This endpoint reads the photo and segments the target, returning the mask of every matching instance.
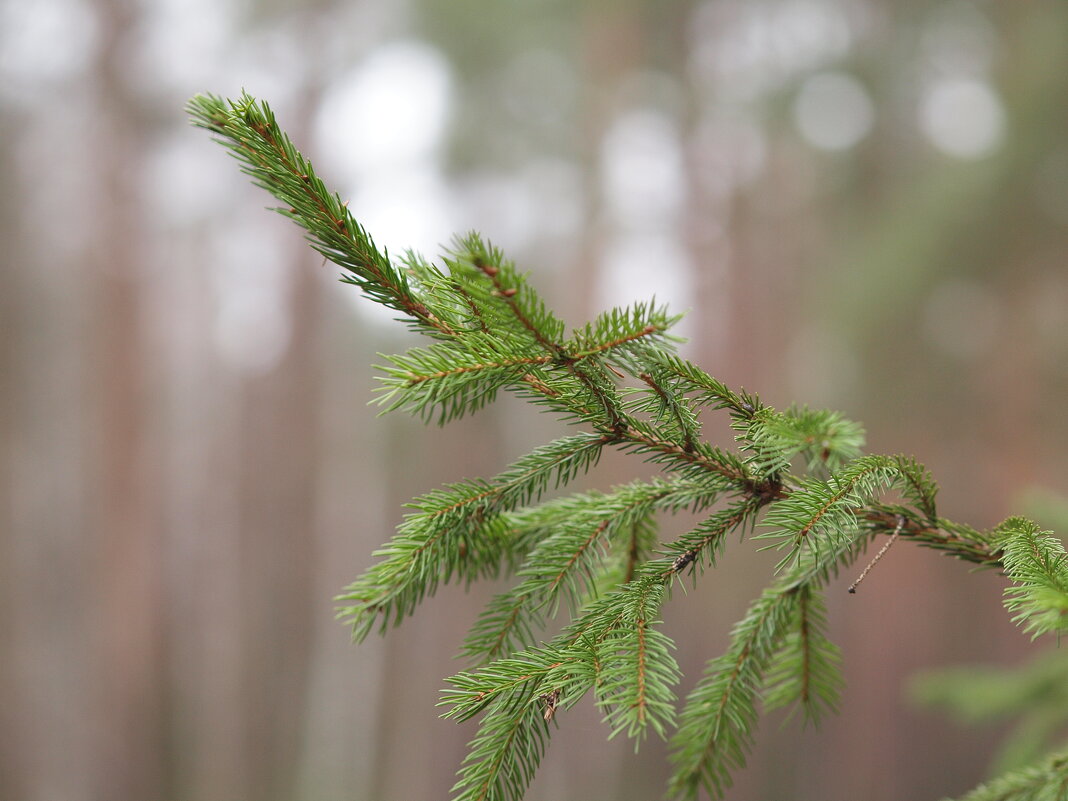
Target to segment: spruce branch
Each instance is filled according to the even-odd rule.
[[[571,705],[588,690],[596,686],[598,702],[615,734],[625,732],[638,743],[649,728],[663,738],[674,721],[674,687],[678,680],[678,668],[671,654],[671,641],[655,628],[659,607],[665,600],[680,557],[665,556],[642,563],[632,580],[588,604],[575,620],[543,650],[527,650],[518,664],[501,658],[480,671],[461,673],[449,680],[457,688],[443,693],[443,703],[454,705],[448,716],[465,719],[481,712],[498,692],[538,678],[538,683],[525,689],[525,699],[553,697],[551,710]],[[670,551],[694,554],[719,549],[725,534],[743,523],[760,508],[755,502],[745,501],[715,514],[672,546]],[[472,755],[465,767],[479,775],[490,769],[513,735],[511,727],[498,725],[499,717],[487,715],[479,731],[481,763]],[[541,680],[537,669],[531,666],[530,653],[537,653],[541,671],[556,669],[592,679],[586,683]],[[682,492],[676,497],[663,496],[660,501],[668,508],[689,502]]]
[[[337,598],[356,639],[398,623],[443,583],[515,574],[516,585],[495,597],[469,633],[463,649],[476,665],[452,677],[442,696],[446,717],[460,721],[482,716],[452,793],[460,801],[520,801],[546,749],[549,732],[581,697],[592,692],[613,736],[624,732],[638,744],[649,731],[671,740],[671,790],[678,797],[721,796],[751,748],[761,697],[766,709],[792,705],[814,722],[839,702],[838,650],[827,637],[823,592],[829,580],[881,535],[888,539],[862,577],[894,541],[906,540],[977,566],[1003,570],[1010,580],[1004,605],[1032,636],[1068,628],[1068,557],[1061,542],[1020,517],[987,532],[937,516],[937,483],[912,457],[862,455],[864,429],[835,412],[794,406],[779,412],[748,391],[733,389],[673,352],[675,316],[652,302],[608,311],[571,333],[500,250],[474,233],[459,237],[438,266],[409,251],[395,261],[381,251],[280,128],[270,107],[246,94],[234,101],[199,95],[188,104],[193,123],[210,131],[255,182],[283,204],[275,209],[301,226],[313,248],[343,269],[342,279],[434,341],[385,359],[376,403],[443,423],[481,409],[505,390],[582,429],[536,449],[492,478],[462,480],[421,495],[371,567]],[[730,532],[749,533],[761,522],[759,539],[784,552],[777,574],[735,627],[726,653],[712,659],[676,717],[675,688],[680,678],[671,640],[659,628],[660,610],[684,575],[694,582],[715,565]],[[607,446],[638,456],[663,470],[660,478],[543,501],[544,494],[592,470]],[[1067,784],[1062,756],[979,787],[965,801],[1061,799]],[[737,449],[716,448],[701,438],[702,411],[726,411]],[[685,510],[708,516],[671,542],[657,543],[658,518]],[[572,617],[559,634],[543,642],[546,621],[564,609]],[[896,489],[899,503],[881,498]]]
[[[928,521],[937,525],[936,497],[938,492],[938,486],[927,469],[913,458],[900,455],[895,457],[901,478],[900,486],[906,498],[919,510],[924,513]]]
[[[537,449],[491,481],[468,481],[446,486],[412,501],[409,505],[416,510],[398,528],[396,536],[375,554],[383,558],[336,598],[340,602],[354,602],[340,607],[339,617],[351,623],[355,639],[364,639],[379,618],[383,629],[409,615],[423,598],[434,594],[439,583],[450,581],[454,575],[468,581],[481,577],[499,575],[503,561],[525,541],[500,514],[530,502],[551,486],[559,486],[592,468],[609,439],[601,434],[576,434]]]
[[[837,713],[843,681],[839,670],[840,650],[826,637],[826,611],[822,596],[810,583],[797,590],[797,604],[786,635],[767,672],[763,697],[765,710],[794,705],[803,711],[806,720],[817,724],[825,712]]]
[[[545,358],[510,349],[502,349],[498,338],[469,334],[456,344],[439,343],[427,348],[413,348],[404,354],[386,357],[392,365],[380,368],[385,374],[378,399],[385,411],[403,409],[417,415],[443,423],[475,411],[494,400],[499,389],[517,385],[533,366],[545,363]]]
[[[666,333],[682,316],[669,314],[665,307],[649,303],[637,303],[628,307],[611,309],[602,313],[593,321],[572,333],[565,348],[578,359],[603,353],[617,366],[634,374],[648,355],[661,352],[659,346],[670,345],[674,340]]]
[[[983,532],[965,524],[939,517],[932,521],[903,506],[873,503],[859,513],[859,517],[879,531],[889,534],[896,529],[897,517],[903,516],[906,522],[900,533],[902,537],[924,547],[939,551],[946,555],[971,563],[979,567],[999,569],[1001,565],[999,548],[993,541],[991,532]]]
[[[671,353],[660,353],[653,356],[657,363],[666,370],[676,375],[685,383],[685,392],[697,392],[696,401],[699,406],[706,406],[716,409],[727,409],[735,420],[740,422],[751,420],[764,406],[756,396],[745,392],[736,392],[714,377],[692,364]]]
[[[782,501],[774,505],[766,516],[763,524],[773,530],[759,535],[758,539],[774,540],[772,547],[789,551],[780,563],[779,568],[798,562],[804,547],[818,554],[822,547],[833,546],[857,530],[856,509],[863,508],[872,497],[891,486],[898,479],[899,471],[895,460],[880,456],[865,456],[858,458],[827,479],[808,478]]]
[[[1007,520],[994,530],[1002,545],[1002,561],[1007,577],[1015,583],[1005,591],[1005,607],[1013,616],[1013,621],[1021,625],[1024,631],[1032,633],[1032,639],[1049,632],[1060,632],[1068,629],[1068,558],[1063,543],[1048,532],[1042,532],[1035,523],[1020,517],[1014,517]]]
[[[559,688],[566,685],[570,688],[564,696],[564,704],[574,703],[595,680],[596,655],[579,641],[564,647],[550,645],[520,651],[509,657],[496,660],[474,671],[465,671],[455,675],[447,681],[454,687],[443,691],[440,705],[452,707],[442,717],[464,721],[481,712],[491,702],[498,703],[517,698],[524,704],[537,700],[539,687],[547,683]]]
[[[752,605],[744,618],[735,626],[727,652],[709,662],[702,678],[687,697],[672,744],[671,758],[674,768],[668,788],[676,798],[695,799],[702,786],[711,797],[719,798],[731,784],[731,771],[744,766],[747,754],[752,745],[757,715],[757,702],[764,673],[786,630],[797,603],[797,594],[774,587],[768,590]]]
[[[443,691],[441,704],[452,707],[443,717],[466,721],[488,707],[458,775],[459,779],[452,789],[455,801],[520,801],[545,751],[549,732],[542,696],[550,696],[554,711],[557,706],[569,707],[585,694],[594,681],[594,658],[588,651],[573,646],[566,651],[550,648],[542,648],[518,653],[512,658],[497,661],[475,672],[460,673],[449,680],[454,688]]]
[[[821,549],[807,548],[800,552],[790,571],[761,595],[734,629],[727,653],[708,662],[702,678],[686,700],[677,731],[671,741],[674,770],[668,786],[674,797],[693,799],[702,787],[712,798],[718,798],[731,786],[731,771],[743,767],[752,744],[757,715],[757,702],[764,687],[772,708],[798,702],[809,720],[816,722],[823,711],[836,709],[841,681],[837,668],[838,650],[824,636],[823,608],[815,593],[839,568],[852,562],[863,547],[865,534],[835,538]]]
[[[476,737],[469,745],[469,752],[458,773],[458,780],[451,790],[454,801],[521,801],[547,748],[548,724],[534,703],[518,704],[502,704],[496,704],[486,717]]]
[[[604,548],[613,539],[623,540],[630,551],[633,541],[654,511],[704,507],[715,500],[717,492],[707,479],[699,481],[677,479],[672,481],[634,482],[607,495],[597,492],[576,495],[542,505],[552,520],[541,528],[545,533],[517,573],[523,580],[511,590],[495,597],[472,629],[464,645],[464,655],[481,660],[492,660],[521,647],[532,645],[535,633],[544,628],[546,617],[555,617],[557,600],[563,596],[573,611],[577,611],[585,599],[596,590],[597,566],[604,563]]]
[[[313,248],[329,260],[348,271],[348,278],[372,300],[404,314],[414,326],[435,334],[452,335],[452,329],[429,311],[409,285],[405,275],[391,263],[386,253],[378,250],[370,236],[354,219],[339,195],[329,192],[310,164],[281,130],[270,107],[244,93],[237,101],[228,101],[213,95],[198,95],[190,101],[188,108],[194,124],[216,134],[216,140],[225,146],[257,186],[264,188],[285,205],[274,209],[303,227]]]
[[[610,738],[624,732],[638,743],[650,727],[662,739],[674,724],[676,696],[673,689],[681,676],[678,666],[671,653],[675,646],[670,638],[656,627],[659,609],[664,599],[665,585],[654,583],[636,585],[624,584],[623,595],[627,603],[621,604],[618,616],[619,622],[598,643],[598,664],[597,701],[611,729]]]
[[[643,412],[653,415],[655,423],[663,425],[666,418],[669,426],[669,435],[681,440],[683,451],[694,452],[700,432],[700,425],[694,410],[677,388],[666,385],[665,377],[642,371],[638,376],[649,388],[650,392],[640,402],[630,404],[630,411],[639,413]]]
[[[792,459],[800,453],[804,456],[809,472],[823,467],[830,471],[836,470],[845,463],[860,456],[864,440],[864,428],[832,411],[792,407],[781,414],[768,407],[754,411],[750,417],[736,423],[743,452],[751,453],[750,463],[756,473],[763,475],[772,475],[788,470]]]

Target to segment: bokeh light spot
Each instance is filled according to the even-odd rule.
[[[875,109],[867,91],[857,79],[847,74],[835,72],[828,72],[811,76],[804,83],[795,100],[793,109],[795,122],[801,134],[811,145],[822,150],[835,151],[851,148],[868,135],[874,123]]]
[[[936,148],[948,155],[964,159],[980,158],[991,153],[1000,145],[1005,133],[1006,121],[1004,109],[998,96],[990,85],[979,80],[954,78],[935,81],[929,88],[921,102],[920,125],[922,131]]]

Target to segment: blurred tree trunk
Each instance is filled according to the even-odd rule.
[[[127,2],[107,0],[97,4],[101,41],[94,70],[98,128],[91,133],[94,183],[105,203],[97,203],[87,267],[91,280],[87,386],[92,437],[84,463],[91,500],[90,514],[92,553],[89,565],[93,578],[94,682],[99,724],[94,797],[103,800],[159,797],[165,781],[163,723],[163,590],[161,580],[160,455],[158,438],[153,435],[154,398],[146,349],[149,337],[142,289],[144,246],[142,234],[146,227],[137,199],[139,171],[146,149],[146,128],[129,97],[121,55],[136,29],[137,13]]]
[[[292,331],[289,346],[279,364],[267,374],[247,380],[241,390],[237,448],[240,453],[238,484],[241,630],[241,708],[244,721],[241,757],[245,768],[246,798],[284,801],[293,798],[305,710],[310,652],[318,604],[314,604],[312,594],[318,523],[316,510],[319,455],[318,407],[322,375],[319,344],[320,286],[314,273],[319,263],[306,255],[306,245],[293,236],[291,286],[287,311]]]
[[[15,192],[0,192],[0,241],[7,243],[5,257],[9,261],[0,271],[0,798],[26,798],[25,762],[22,753],[18,708],[16,637],[18,600],[16,573],[16,517],[14,495],[17,464],[16,437],[16,394],[18,390],[18,348],[24,320],[19,311],[25,299],[20,273],[14,267],[24,259],[19,235],[19,208],[15,201]],[[0,118],[0,168],[4,175],[14,175],[14,120]]]

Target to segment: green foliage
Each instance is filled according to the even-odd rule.
[[[863,430],[835,412],[796,407],[779,412],[746,391],[732,389],[674,353],[670,328],[677,318],[652,303],[611,310],[570,334],[501,251],[472,233],[457,240],[438,266],[410,252],[395,261],[379,249],[283,133],[268,106],[246,95],[233,102],[199,95],[188,106],[194,123],[212,132],[256,183],[284,204],[277,210],[303,227],[312,246],[344,270],[343,279],[432,339],[430,345],[386,358],[377,403],[443,423],[479,409],[502,392],[513,392],[581,429],[531,452],[491,479],[466,479],[419,496],[374,565],[339,596],[340,612],[357,639],[400,622],[443,583],[514,574],[516,585],[495,597],[468,635],[463,650],[472,667],[453,676],[442,696],[446,717],[460,721],[482,716],[452,794],[461,801],[519,801],[543,757],[552,728],[577,701],[591,692],[613,736],[624,733],[638,744],[648,732],[670,740],[673,797],[722,796],[752,745],[761,699],[765,708],[792,706],[813,722],[837,706],[841,682],[838,651],[827,636],[823,599],[826,583],[881,535],[908,540],[981,567],[1002,568],[1012,581],[1005,604],[1027,632],[1060,631],[1068,603],[1068,567],[1061,543],[1019,517],[988,533],[936,516],[936,485],[923,466],[907,456],[862,455]],[[784,552],[777,574],[734,629],[727,652],[709,659],[702,677],[677,711],[675,690],[680,677],[670,638],[660,629],[660,610],[683,579],[695,581],[714,567],[730,533],[748,533],[759,523],[759,539]],[[589,472],[607,447],[639,456],[663,469],[661,478],[542,501],[543,494]],[[1053,799],[1065,784],[1064,760],[1055,759],[977,789],[968,799]],[[702,412],[725,411],[739,447],[730,453],[701,440]],[[658,542],[658,519],[683,510],[706,517],[672,542]],[[545,627],[562,611],[571,619],[547,642]]]
[[[375,554],[382,559],[348,588],[337,600],[351,602],[341,608],[340,615],[351,622],[357,639],[365,637],[379,616],[383,628],[404,618],[427,596],[433,594],[440,582],[448,582],[454,576],[467,580],[498,575],[502,567],[513,563],[551,518],[528,514],[509,517],[503,514],[539,497],[548,487],[562,484],[595,465],[606,439],[594,434],[578,434],[558,440],[527,455],[494,479],[463,481],[426,494],[408,504],[415,511],[400,525],[396,536]]]
[[[754,412],[752,416],[735,426],[740,432],[738,439],[743,443],[742,450],[750,453],[752,466],[764,474],[776,474],[789,469],[792,459],[799,454],[803,455],[809,472],[823,467],[833,471],[846,462],[859,456],[864,442],[864,432],[862,427],[832,411],[803,408],[789,408],[781,414],[767,407]]]
[[[521,798],[545,750],[551,709],[570,707],[586,693],[595,681],[595,658],[588,649],[573,646],[565,650],[550,648],[532,649],[492,663],[478,671],[460,673],[449,680],[455,689],[443,691],[442,703],[452,707],[443,717],[466,720],[488,708],[453,789],[456,801],[497,798]]]
[[[596,578],[604,572],[608,547],[614,539],[623,542],[629,558],[631,541],[643,542],[652,536],[652,515],[655,510],[704,505],[717,495],[714,483],[706,478],[700,481],[676,480],[633,484],[619,488],[609,495],[594,492],[571,496],[546,504],[530,514],[530,523],[542,532],[517,575],[525,579],[509,591],[497,596],[476,624],[464,645],[464,654],[479,659],[492,659],[521,647],[534,644],[534,633],[543,628],[545,615],[556,616],[558,598],[563,595],[572,611],[577,610],[587,596],[596,590]]]
[[[598,668],[597,702],[612,729],[610,737],[624,730],[630,738],[640,739],[650,726],[661,739],[674,724],[676,695],[672,689],[680,677],[678,666],[671,653],[675,645],[665,634],[656,628],[658,609],[664,598],[664,584],[650,583],[644,585],[627,583],[623,588],[615,624],[597,643]]]
[[[895,459],[881,456],[866,456],[858,458],[825,480],[808,477],[787,497],[772,507],[765,516],[764,525],[772,529],[757,538],[773,540],[773,547],[787,550],[788,554],[780,563],[780,568],[800,561],[803,550],[810,550],[818,560],[821,549],[834,548],[852,540],[858,528],[857,510],[863,509],[870,500],[894,484],[900,472]]]
[[[994,532],[998,542],[1002,544],[1002,562],[1007,575],[1015,584],[1006,590],[1005,606],[1024,630],[1036,637],[1044,633],[1063,631],[1068,625],[1068,560],[1063,543],[1048,532],[1041,532],[1035,523],[1020,517],[1013,517],[1002,523]]]
[[[670,787],[672,793],[683,798],[695,798],[701,786],[713,797],[720,797],[731,782],[731,771],[744,765],[751,744],[757,716],[757,705],[766,669],[789,626],[797,595],[773,586],[752,605],[744,618],[734,627],[728,652],[709,661],[702,678],[687,698],[678,729],[672,739],[672,760],[674,767]]]
[[[822,596],[810,585],[805,585],[797,592],[798,598],[779,651],[767,671],[763,701],[765,710],[789,706],[801,709],[807,721],[818,723],[823,713],[837,711],[842,683],[839,671],[840,651],[826,636],[826,611]]]

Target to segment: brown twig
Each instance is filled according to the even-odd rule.
[[[857,579],[848,589],[848,593],[855,594],[857,587],[879,560],[883,557],[899,536],[905,524],[905,516],[898,514],[896,527],[888,540],[863,570]]]

